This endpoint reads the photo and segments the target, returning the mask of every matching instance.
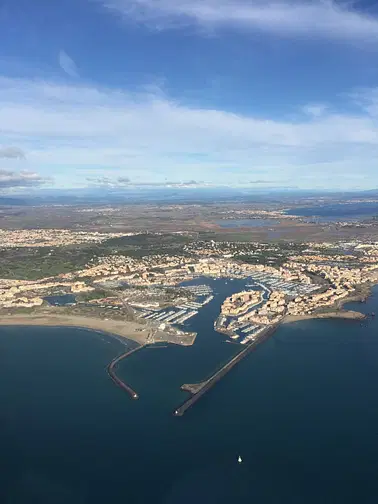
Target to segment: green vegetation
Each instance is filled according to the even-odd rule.
[[[190,236],[175,234],[156,234],[146,233],[144,234],[112,239],[107,241],[100,245],[100,249],[102,250],[104,255],[110,254],[121,255],[128,255],[134,257],[141,257],[160,254],[178,254],[183,255],[184,253],[183,247],[193,240]]]
[[[32,248],[22,248],[4,249],[0,250],[0,277],[4,278],[25,279],[34,280],[45,277],[54,276],[62,273],[66,273],[82,267],[92,258],[96,255],[96,251],[95,247],[78,246],[74,247],[60,247],[52,249],[50,247]]]
[[[49,247],[11,248],[0,249],[0,278],[6,278],[36,280],[42,278],[70,272],[81,269],[93,259],[108,255],[122,255],[140,257],[157,254],[184,254],[183,247],[190,241],[190,237],[175,234],[155,235],[146,233],[145,234],[112,239],[99,244],[86,244],[53,248]]]
[[[137,235],[111,239],[99,244],[84,244],[72,246],[51,248],[47,247],[0,249],[0,278],[6,278],[34,280],[70,272],[82,269],[92,261],[96,264],[96,259],[101,256],[120,255],[138,258],[153,255],[164,254],[187,256],[191,254],[190,249],[195,253],[196,247],[214,248],[214,256],[221,254],[230,254],[236,259],[246,263],[268,265],[279,267],[292,255],[302,255],[306,248],[305,244],[292,242],[266,243],[259,243],[240,240],[243,236],[235,234],[235,243],[231,235],[223,236],[223,240],[227,239],[232,241],[212,242],[215,233],[202,233],[202,237],[206,236],[206,240],[194,240],[193,236],[177,234],[159,234],[145,233]],[[327,254],[330,258],[335,254],[340,253],[340,249],[321,249],[318,254]],[[98,290],[88,294],[84,300],[107,297]]]

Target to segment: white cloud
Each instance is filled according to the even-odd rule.
[[[0,190],[18,187],[20,188],[29,187],[39,186],[47,182],[48,180],[38,174],[33,172],[23,171],[18,172],[10,170],[0,169]]]
[[[359,11],[354,7],[354,2],[327,0],[95,0],[114,12],[128,19],[132,19],[152,25],[160,29],[180,27],[184,25],[196,24],[212,27],[230,26],[253,30],[259,30],[282,35],[318,36],[333,39],[376,42],[378,38],[378,19],[374,17]]]
[[[78,69],[77,68],[76,64],[72,58],[63,50],[62,49],[59,53],[59,64],[62,69],[66,73],[71,77],[75,78],[79,77]]]
[[[332,176],[336,186],[341,180],[345,185],[356,170],[361,176],[365,175],[367,185],[378,179],[375,168],[378,155],[378,94],[371,90],[369,101],[366,92],[364,105],[355,116],[322,110],[318,115],[311,104],[307,108],[310,113],[305,119],[277,121],[233,114],[225,111],[196,108],[169,99],[161,93],[135,93],[84,86],[62,85],[41,81],[0,78],[0,129],[6,145],[16,145],[28,154],[27,160],[21,160],[25,167],[44,176],[53,174],[59,184],[76,185],[86,183],[87,177],[128,177],[134,182],[184,181],[189,179],[228,183],[243,175],[247,181],[254,179],[268,180],[283,179],[300,183],[300,179],[319,170],[319,182],[329,183]],[[322,164],[328,163],[326,171],[321,169]]]

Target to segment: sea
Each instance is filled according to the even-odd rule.
[[[117,374],[138,392],[140,399],[135,402],[106,375],[105,368],[112,358],[134,344],[97,332],[72,328],[0,327],[0,503],[5,504],[95,504],[100,503],[213,504],[224,503],[279,504],[378,503],[378,317],[369,317],[366,322],[341,320],[311,320],[282,325],[273,336],[245,358],[180,418],[171,413],[188,395],[179,389],[182,384],[203,380],[240,348],[213,330],[213,321],[225,296],[242,288],[243,281],[211,280],[216,296],[192,321],[189,328],[198,332],[196,343],[188,348],[173,345],[144,348],[120,363]],[[352,303],[349,308],[378,313],[378,288],[365,304]]]

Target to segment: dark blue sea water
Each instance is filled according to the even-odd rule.
[[[171,412],[186,395],[179,390],[181,383],[200,380],[238,349],[212,330],[212,320],[226,291],[240,289],[238,280],[224,287],[221,281],[213,283],[221,293],[192,321],[199,334],[196,344],[189,348],[176,347],[144,349],[122,362],[118,373],[140,393],[139,401],[133,401],[110,381],[104,370],[107,363],[125,348],[119,341],[95,332],[62,328],[0,328],[0,502],[5,504],[106,503],[278,503],[376,503],[378,499],[378,317],[361,326],[359,322],[335,320],[308,321],[282,326],[275,335],[247,357],[181,418],[174,417]],[[354,305],[359,309],[378,312],[378,291],[366,304]],[[236,463],[239,453],[243,459],[243,464]]]

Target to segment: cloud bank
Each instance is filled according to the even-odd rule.
[[[348,41],[361,41],[375,43],[378,38],[378,19],[357,9],[359,3],[351,1],[317,0],[94,0],[103,4],[105,8],[127,19],[145,23],[159,29],[170,29],[195,24],[211,28],[224,27],[254,31],[262,31],[285,36],[318,37]]]
[[[237,180],[284,180],[306,187],[317,185],[334,187],[378,183],[377,163],[378,149],[378,90],[362,90],[350,97],[356,113],[345,113],[318,105],[311,113],[304,113],[305,105],[285,119],[275,120],[191,106],[183,102],[174,101],[162,93],[143,92],[137,93],[83,85],[64,85],[46,81],[0,78],[0,127],[5,145],[17,145],[19,150],[4,150],[7,156],[28,152],[28,159],[23,161],[26,169],[46,177],[53,174],[57,184],[74,186],[88,184],[87,178],[107,177],[122,183],[179,183],[192,179],[212,183],[232,184]]]
[[[0,190],[3,189],[17,188],[36,187],[40,186],[48,182],[45,178],[36,173],[24,171],[17,172],[15,171],[0,169]]]

